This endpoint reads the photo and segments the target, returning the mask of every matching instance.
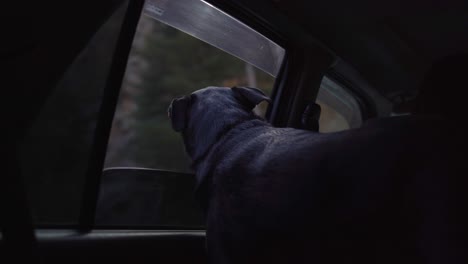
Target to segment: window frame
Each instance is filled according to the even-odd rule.
[[[89,232],[94,228],[94,218],[96,206],[106,149],[114,112],[120,89],[120,85],[124,75],[128,57],[142,8],[145,0],[124,0],[119,3],[108,12],[96,26],[96,32],[113,16],[120,7],[125,8],[121,24],[118,30],[115,48],[111,56],[111,60],[107,76],[104,76],[105,82],[96,119],[96,126],[91,144],[91,151],[89,156],[87,157],[88,161],[86,172],[83,176],[84,182],[78,208],[78,218],[76,223],[36,223],[31,220],[31,225],[33,230],[77,230],[84,233]],[[78,53],[86,49],[89,42],[81,43],[80,49],[76,49]],[[32,219],[30,204],[28,204],[29,214]],[[64,68],[63,74],[65,74],[67,68]],[[88,41],[92,41],[91,37]],[[51,85],[54,87],[55,83]]]
[[[106,83],[103,93],[101,106],[99,111],[92,149],[85,178],[82,200],[79,214],[78,227],[79,230],[84,232],[93,230],[102,173],[108,141],[120,90],[122,81],[124,76],[129,54],[138,23],[139,22],[145,0],[128,1],[126,13],[120,31]]]

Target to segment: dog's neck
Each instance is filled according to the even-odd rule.
[[[206,152],[197,159],[193,160],[192,164],[192,168],[196,173],[196,181],[195,192],[196,196],[205,211],[207,209],[209,197],[211,192],[210,188],[210,184],[213,172],[216,166],[220,162],[223,157],[223,155],[219,152],[223,145],[231,139],[234,136],[250,128],[262,126],[271,126],[265,120],[257,116],[253,116],[249,119],[244,119],[225,127],[223,131],[218,136],[214,143],[207,148]]]
[[[229,119],[224,118],[216,119],[210,119],[205,116],[201,118],[197,118],[197,123],[184,132],[183,136],[186,150],[192,161],[192,168],[196,171],[199,164],[208,154],[215,144],[221,140],[230,130],[245,122],[252,120],[264,120],[252,113],[240,113],[234,116],[229,114]]]

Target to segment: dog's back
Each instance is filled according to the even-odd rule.
[[[444,257],[457,256],[450,263],[464,263],[464,253],[456,248],[461,243],[466,243],[466,234],[457,229],[464,226],[456,213],[461,211],[461,201],[466,201],[466,197],[450,197],[451,193],[463,193],[456,190],[465,181],[458,170],[462,163],[452,155],[456,145],[461,145],[462,136],[449,130],[441,120],[411,117],[397,117],[376,121],[355,130],[329,134],[321,134],[287,128],[273,128],[256,120],[248,122],[232,130],[215,147],[208,158],[215,165],[210,171],[212,178],[209,184],[208,244],[216,263],[315,263],[444,263]]]
[[[467,148],[465,132],[446,119],[409,116],[387,118],[370,122],[360,128],[331,134],[323,134],[288,128],[273,128],[250,112],[257,103],[269,99],[258,89],[237,87],[230,89],[219,87],[208,87],[173,101],[169,110],[173,128],[182,133],[187,152],[192,159],[197,179],[197,192],[207,212],[207,234],[208,252],[213,263],[449,263],[468,263],[467,255],[464,251],[468,243],[466,227],[468,220],[464,213],[466,204],[464,156],[459,151]]]

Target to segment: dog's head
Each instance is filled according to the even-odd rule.
[[[197,91],[189,95],[174,99],[171,103],[168,109],[168,115],[171,120],[172,126],[175,131],[182,133],[186,149],[191,158],[195,159],[199,157],[214,143],[225,128],[240,121],[255,117],[252,111],[257,104],[263,101],[271,101],[261,90],[255,88],[241,87],[235,87],[231,88],[223,87],[208,87]]]

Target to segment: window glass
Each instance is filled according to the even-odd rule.
[[[81,205],[85,176],[92,147],[93,139],[103,92],[111,63],[115,46],[124,16],[126,8],[126,4],[120,7],[116,12],[98,31],[89,42],[86,47],[70,66],[47,99],[32,126],[21,143],[18,150],[23,177],[27,188],[32,215],[36,224],[40,225],[59,224],[72,225],[77,224]]]
[[[273,76],[277,76],[284,58],[285,50],[278,45],[249,27],[209,4],[203,1],[197,0],[179,0],[175,1],[161,0],[147,0],[145,6],[144,13],[159,21],[178,29],[190,35],[200,39],[219,49],[248,62],[268,73]]]
[[[321,107],[321,113],[319,121],[319,131],[324,133],[329,132],[334,132],[359,127],[362,122],[362,114],[358,103],[351,93],[347,91],[344,87],[324,76],[317,98],[317,102]]]

